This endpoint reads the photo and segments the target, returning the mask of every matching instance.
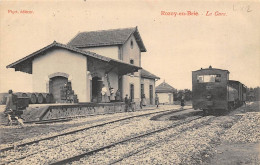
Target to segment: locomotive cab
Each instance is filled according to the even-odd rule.
[[[209,68],[197,70],[192,72],[192,104],[194,109],[201,109],[205,111],[215,110],[222,109],[226,109],[228,108],[227,99],[228,97],[227,86],[229,78],[229,71],[220,69],[213,68],[210,66]]]

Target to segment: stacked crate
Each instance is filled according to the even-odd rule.
[[[77,95],[74,94],[74,90],[72,90],[71,82],[67,82],[69,83],[65,84],[65,86],[62,86],[61,89],[60,93],[61,95],[61,100],[64,102],[71,102],[78,103],[78,100]]]

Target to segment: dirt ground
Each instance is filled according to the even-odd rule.
[[[229,142],[222,140],[220,145],[216,146],[215,150],[217,154],[216,154],[210,159],[208,163],[204,163],[206,164],[215,165],[260,165],[260,143],[257,139],[256,142],[242,142],[236,141],[234,142],[233,143],[231,139]],[[234,115],[236,114],[250,112],[260,112],[260,102],[256,102],[252,103],[252,102],[245,107],[240,108],[237,110],[231,113],[230,115]],[[259,121],[257,124],[260,125]],[[238,133],[240,132],[239,130]]]
[[[259,151],[260,147],[260,143],[251,143],[237,144],[229,143],[227,144],[222,144],[216,147],[217,153],[211,160],[209,164],[218,165],[241,165],[239,164],[248,165],[255,165],[260,164],[259,159],[260,158]]]

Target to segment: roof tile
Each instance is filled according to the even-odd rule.
[[[146,52],[146,50],[141,38],[141,37],[136,27],[132,28],[116,29],[107,30],[95,31],[86,32],[82,32],[76,35],[68,44],[68,45],[80,48],[87,47],[107,46],[110,45],[121,45],[125,43],[132,34],[137,38],[137,42],[139,47],[142,52]]]
[[[141,69],[141,77],[144,78],[155,79],[159,79],[161,78],[157,76],[144,69]]]
[[[159,85],[155,88],[157,94],[158,93],[170,92],[174,92],[177,90],[170,85],[164,81],[164,82]]]

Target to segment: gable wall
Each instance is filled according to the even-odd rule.
[[[119,58],[119,51],[118,53],[119,49],[118,46],[103,46],[99,47],[85,48],[84,48],[81,50],[93,52],[98,54],[104,56],[114,59],[118,60]]]
[[[157,94],[159,98],[159,103],[162,104],[173,104],[173,98],[174,100],[173,96],[174,98],[173,93],[157,93]]]
[[[49,51],[42,56],[35,58],[32,63],[33,71],[32,78],[33,76],[33,88],[34,92],[48,92],[47,85],[49,81],[49,80],[48,76],[54,73],[59,72],[65,73],[69,75],[68,79],[71,80],[72,86],[72,88],[77,95],[80,102],[85,102],[89,101],[89,94],[87,94],[87,57],[84,56],[79,54],[73,53],[67,50],[63,49],[51,49],[53,50]]]
[[[119,52],[123,53],[122,54],[122,60],[125,62],[130,63],[130,59],[133,59],[134,61],[134,65],[139,66],[141,66],[141,62],[140,58],[141,56],[141,52],[137,44],[134,36],[132,34],[130,37],[122,47],[121,45]],[[140,86],[141,82],[140,73],[140,69],[137,73],[136,71],[133,76],[127,76],[129,75],[123,76],[123,84],[122,95],[124,98],[127,93],[130,97],[130,84],[133,84],[134,86],[134,100],[135,102],[138,107],[141,100],[140,95]],[[133,48],[131,48],[131,39],[133,42]]]

